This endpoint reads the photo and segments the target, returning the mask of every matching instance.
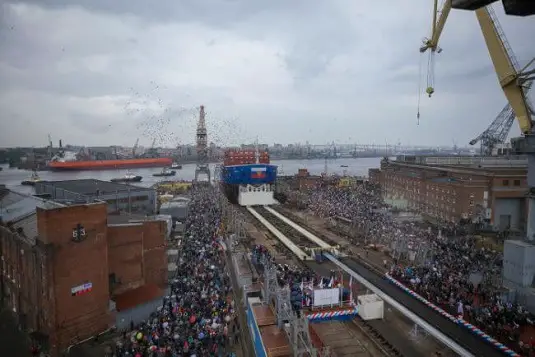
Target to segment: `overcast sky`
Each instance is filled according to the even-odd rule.
[[[435,76],[436,94],[430,99],[422,95],[420,125],[416,120],[421,39],[430,33],[432,0],[270,0],[41,0],[4,2],[0,15],[0,146],[45,145],[49,133],[55,141],[86,145],[132,145],[138,136],[142,144],[172,145],[193,142],[198,105],[206,105],[209,140],[220,144],[248,142],[257,137],[260,142],[362,143],[453,144],[464,145],[487,126],[507,102],[499,86],[474,13],[452,10],[441,40],[442,53],[437,56]],[[531,18],[505,17],[501,5],[494,5],[495,10],[520,63],[525,65],[534,55],[535,21]],[[422,92],[425,88],[426,61],[423,57]]]

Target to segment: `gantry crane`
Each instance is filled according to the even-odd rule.
[[[489,125],[487,129],[469,142],[470,145],[474,145],[480,142],[480,156],[491,156],[495,147],[505,142],[512,126],[515,120],[515,115],[513,110],[509,104],[507,104],[498,115],[493,122]],[[532,81],[529,81],[526,86],[525,92],[528,93],[531,87]]]
[[[522,70],[518,71],[509,45],[504,39],[504,35],[493,11],[490,5],[475,10],[476,15],[501,87],[518,122],[523,136],[512,140],[513,148],[518,152],[528,155],[528,181],[529,191],[527,197],[529,201],[529,208],[527,230],[528,240],[535,239],[535,134],[532,116],[535,116],[526,96],[529,81],[534,79],[535,71],[527,69],[535,60],[530,61]],[[433,32],[430,40],[426,40],[420,51],[424,52],[431,48],[432,55],[437,51],[439,38],[452,6],[452,0],[446,0],[437,23],[438,0],[434,0],[434,13]],[[430,95],[435,91],[429,84],[426,92]]]
[[[526,16],[535,15],[535,1],[531,0],[501,0],[506,14],[514,16]],[[452,0],[452,9],[471,10],[476,10],[500,0]]]
[[[440,53],[442,49],[438,46],[438,42],[451,9],[455,7],[455,0],[446,0],[440,12],[438,9],[438,1],[434,2],[434,12],[432,31],[432,36],[424,40],[424,44],[420,48],[420,52],[430,51],[428,63],[427,84],[426,91],[430,98],[434,92],[434,67],[435,53]],[[471,146],[481,141],[481,155],[491,155],[495,146],[505,141],[513,124],[515,116],[511,105],[507,104],[489,126],[486,130],[470,141]],[[498,34],[512,65],[517,73],[521,73],[518,63],[501,27],[491,7],[487,9],[489,17],[494,23],[494,31]],[[528,81],[526,91],[528,90],[531,82]],[[483,8],[479,11],[486,11]]]

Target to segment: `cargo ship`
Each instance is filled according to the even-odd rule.
[[[70,161],[50,161],[48,164],[48,169],[56,171],[72,171],[95,170],[129,169],[138,168],[167,167],[172,165],[172,159],[168,158],[131,158],[133,159],[110,160],[86,160],[80,161],[76,160]]]
[[[236,203],[242,206],[269,205],[275,204],[274,194],[277,171],[277,165],[270,165],[270,157],[267,151],[260,152],[257,150],[235,150],[232,149],[225,151],[224,156],[223,165],[220,172],[220,182],[226,195],[232,203]]]

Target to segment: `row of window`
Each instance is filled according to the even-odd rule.
[[[513,180],[513,186],[517,186],[517,187],[521,185],[521,180],[517,179]],[[502,185],[505,186],[510,186],[510,180],[506,179],[505,179],[503,180],[502,181]]]

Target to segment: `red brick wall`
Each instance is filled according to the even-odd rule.
[[[166,236],[166,229],[165,222],[161,221],[147,221],[126,225],[117,225],[108,227],[108,234],[110,273],[116,273],[116,279],[120,282],[113,291],[113,294],[120,294],[128,290],[147,284],[155,284],[161,287],[165,285],[167,281]]]
[[[146,284],[155,284],[161,287],[165,286],[167,282],[167,264],[166,241],[166,223],[163,221],[149,221],[144,223],[143,227],[144,231],[143,258],[143,270]]]
[[[131,225],[108,226],[108,248],[109,274],[115,273],[117,284],[114,289],[113,294],[120,294],[125,291],[144,285],[142,264],[143,256],[142,252],[144,235],[143,228],[143,224],[133,224]]]
[[[37,209],[38,226],[40,238],[46,242],[52,244],[53,252],[51,263],[53,294],[55,301],[49,308],[56,307],[55,316],[56,335],[51,335],[51,344],[56,346],[61,350],[78,340],[84,339],[102,331],[109,327],[113,318],[108,311],[109,297],[108,270],[108,246],[106,241],[107,225],[107,209],[105,204],[91,204],[80,206],[72,206],[47,210]],[[88,282],[92,282],[92,291],[79,296],[71,296],[71,288]],[[73,229],[80,223],[85,228],[86,238],[81,242],[72,241]]]

